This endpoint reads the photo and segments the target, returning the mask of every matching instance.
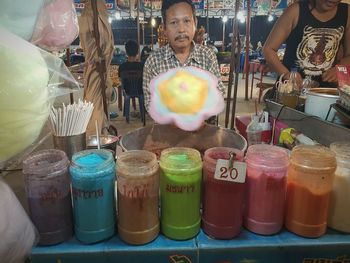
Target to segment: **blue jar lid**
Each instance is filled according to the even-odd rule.
[[[111,152],[103,149],[100,150],[94,149],[90,150],[86,150],[76,153],[72,157],[72,162],[70,168],[71,173],[73,172],[74,176],[82,177],[97,176],[103,176],[115,169],[115,165],[113,156]]]

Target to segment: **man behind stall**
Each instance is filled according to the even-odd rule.
[[[216,56],[211,48],[201,45],[196,44],[193,40],[195,34],[197,23],[197,19],[195,15],[195,8],[191,0],[164,0],[162,6],[162,12],[164,32],[168,40],[168,44],[150,54],[145,64],[143,76],[143,86],[145,101],[145,106],[147,110],[149,110],[151,98],[149,86],[151,79],[161,73],[173,68],[187,66],[194,66],[208,71],[214,74],[218,79],[218,88],[223,95],[225,89],[221,79],[220,73]]]

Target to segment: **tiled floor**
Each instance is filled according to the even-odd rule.
[[[240,75],[237,96],[236,115],[252,114],[255,110],[255,100],[258,95],[258,89],[254,87],[253,94],[253,99],[246,101],[244,100],[245,80]],[[139,118],[132,116],[136,116],[139,114],[131,114],[131,118],[129,123],[126,123],[125,119],[122,114],[118,109],[117,104],[112,104],[110,107],[110,111],[117,111],[119,116],[110,122],[118,129],[118,134],[121,135],[138,128],[142,128],[143,124]],[[12,188],[25,208],[27,208],[25,200],[23,179],[21,171],[13,171],[9,172],[2,172],[1,175],[4,179]],[[34,150],[49,148],[53,145],[50,133],[50,128],[47,122],[41,134],[42,143]],[[69,96],[63,96],[55,100],[55,105],[62,105],[62,102],[69,105]],[[219,115],[219,125],[224,127],[225,119],[225,111]],[[15,169],[20,167],[21,159],[18,159],[9,169]],[[74,94],[74,99],[76,100],[83,95],[81,91]],[[264,81],[273,83],[275,79],[265,76]],[[147,118],[146,125],[152,125],[153,122],[148,115]],[[257,106],[258,110],[263,108],[263,104],[258,104]],[[250,91],[250,81],[249,83],[249,93]]]

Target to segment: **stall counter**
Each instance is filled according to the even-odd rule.
[[[168,239],[161,235],[154,241],[146,245],[138,246],[129,246],[122,242],[117,236],[107,241],[92,245],[84,245],[74,239],[59,245],[46,247],[35,247],[32,251],[30,263],[81,263],[79,262],[90,263],[96,262],[103,263],[115,262],[122,263],[151,263],[166,262],[173,263],[251,263],[255,262],[264,263],[350,263],[350,235],[340,233],[332,230],[328,230],[326,235],[316,239],[303,238],[284,230],[277,235],[267,236],[256,235],[244,229],[239,236],[230,240],[218,240],[212,239],[206,235],[201,231],[196,238],[185,241],[175,241]]]
[[[251,263],[255,262],[264,263],[350,263],[350,235],[343,234],[332,230],[328,230],[326,235],[316,239],[303,238],[284,230],[277,235],[267,236],[257,235],[244,229],[239,236],[231,240],[216,240],[209,237],[202,232],[197,236],[197,240],[199,253],[199,263]]]
[[[73,238],[67,242],[53,246],[34,247],[30,257],[30,263],[116,263],[114,262],[123,263],[155,263],[160,262],[183,263],[193,263],[198,262],[196,239],[192,239],[184,241],[177,241],[171,240],[160,234],[154,241],[145,245],[137,246],[128,245],[122,241],[116,236],[104,242],[91,245],[85,245]]]

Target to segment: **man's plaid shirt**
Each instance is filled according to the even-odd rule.
[[[193,41],[194,47],[190,55],[184,64],[182,66],[176,57],[174,52],[169,44],[151,53],[146,62],[144,66],[143,73],[143,86],[145,105],[147,112],[149,109],[151,97],[150,94],[149,84],[152,78],[163,72],[165,72],[170,69],[179,67],[184,66],[194,66],[208,71],[214,74],[218,79],[218,88],[224,96],[225,88],[222,82],[216,55],[215,54],[212,49],[206,46],[195,44]]]

